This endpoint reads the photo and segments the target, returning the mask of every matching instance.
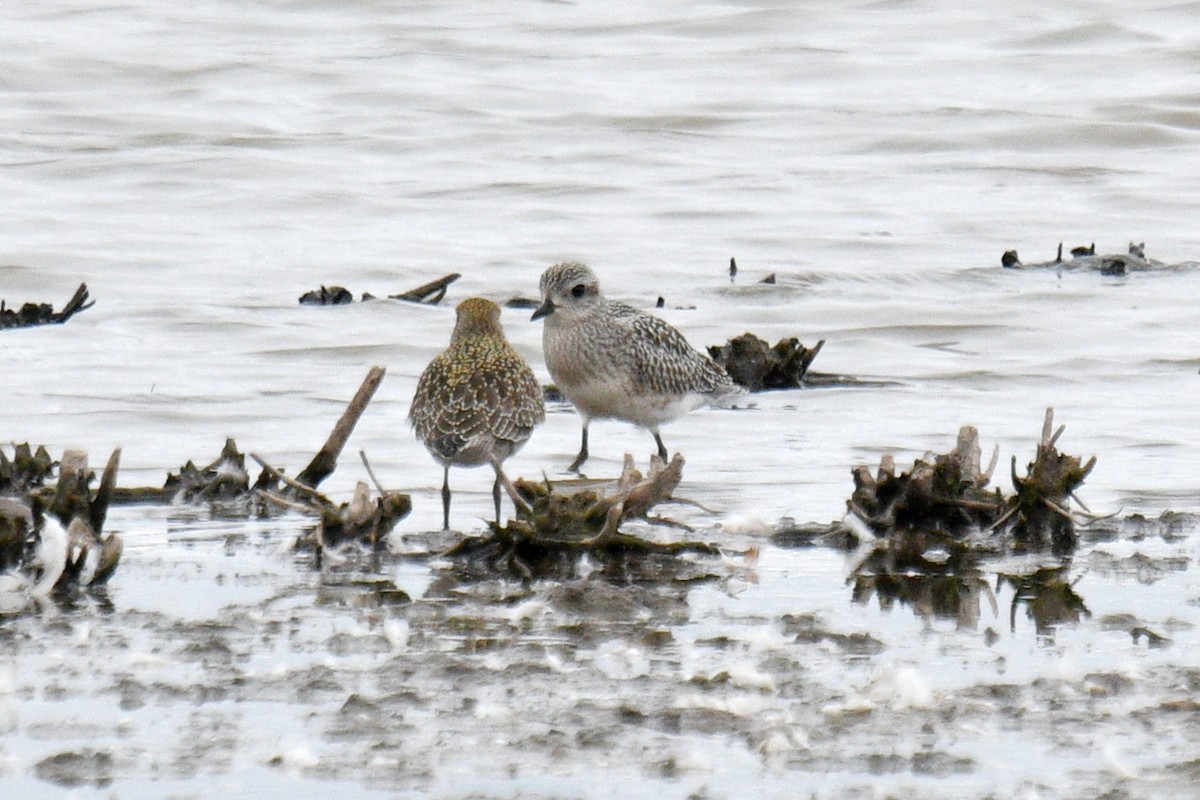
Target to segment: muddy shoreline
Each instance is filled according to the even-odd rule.
[[[634,796],[785,796],[788,787],[820,785],[820,797],[854,797],[880,786],[938,797],[1051,793],[1062,797],[1147,796],[1186,791],[1200,772],[1190,732],[1200,720],[1200,666],[1194,642],[1200,584],[1189,556],[1199,522],[1195,516],[1132,517],[1088,533],[1063,577],[1088,611],[1066,620],[1057,595],[1025,592],[1000,574],[1036,574],[1044,557],[1014,558],[958,580],[963,602],[939,605],[877,593],[864,596],[839,573],[846,556],[828,547],[787,548],[769,544],[770,531],[711,532],[744,549],[759,547],[756,563],[732,559],[720,581],[613,584],[595,576],[523,587],[514,581],[460,582],[449,564],[427,554],[444,542],[400,536],[394,553],[356,553],[316,571],[309,554],[292,548],[306,523],[295,516],[261,521],[215,520],[158,507],[116,509],[111,524],[130,542],[120,580],[90,598],[1,621],[0,718],[7,722],[0,771],[7,785],[31,790],[55,786],[112,796],[136,796],[149,786],[194,792],[197,780],[234,781],[273,797],[302,779],[310,791],[377,791],[386,796],[589,797],[588,782],[603,773],[606,789]],[[1044,757],[1009,762],[1033,742]]]

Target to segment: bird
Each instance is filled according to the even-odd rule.
[[[504,473],[501,464],[524,446],[534,430],[545,418],[543,391],[532,370],[506,339],[500,321],[500,308],[491,300],[475,297],[461,301],[456,308],[456,323],[447,349],[435,357],[421,373],[410,408],[409,421],[417,437],[444,470],[442,493],[444,530],[449,530],[450,491],[449,467],[493,466],[496,476],[493,492],[497,525],[500,521],[501,498],[500,489],[502,485],[518,507],[528,508]]]
[[[604,299],[596,275],[584,263],[564,262],[551,267],[542,274],[539,286],[544,301],[530,319],[543,319],[543,348],[547,369],[560,391],[575,406],[582,418],[581,450],[567,471],[577,472],[588,457],[588,429],[592,418],[617,418],[651,431],[661,460],[666,461],[668,455],[659,430],[661,425],[676,419],[704,403],[720,403],[745,393],[721,367],[694,349],[678,330],[663,320],[628,305]]]

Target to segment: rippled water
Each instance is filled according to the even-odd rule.
[[[201,2],[182,6],[77,3],[12,7],[0,32],[0,298],[61,303],[85,280],[98,304],[64,326],[0,333],[0,438],[88,449],[97,463],[120,445],[123,485],[155,484],[182,462],[214,458],[225,436],[294,472],[308,460],[371,364],[389,373],[349,446],[365,449],[384,483],[415,495],[396,548],[440,525],[439,472],[403,421],[418,373],[448,339],[456,300],[535,295],[539,272],[565,257],[588,261],[612,297],[660,312],[702,347],[744,332],[827,342],[814,368],[888,384],[760,395],[751,409],[697,412],[663,431],[667,445],[688,457],[681,493],[719,511],[679,513],[732,548],[763,547],[754,576],[623,601],[599,598],[593,617],[541,587],[525,622],[476,599],[436,593],[436,564],[399,557],[365,573],[394,581],[417,602],[365,610],[350,589],[320,603],[329,581],[286,548],[304,522],[216,523],[127,508],[109,522],[130,544],[104,608],[35,615],[0,627],[11,651],[0,657],[0,777],[44,791],[35,764],[87,746],[111,754],[112,792],[127,797],[156,789],[265,796],[338,790],[534,796],[785,793],[804,781],[818,797],[897,792],[1092,796],[1107,790],[1146,797],[1190,783],[1200,751],[1188,741],[1197,674],[1195,533],[1090,540],[1067,574],[1092,613],[1044,635],[1008,625],[1006,586],[971,626],[852,601],[839,553],[771,547],[764,538],[782,518],[825,523],[842,515],[854,464],[948,448],[960,424],[974,424],[1005,465],[1030,459],[1046,406],[1067,426],[1061,448],[1099,461],[1081,494],[1095,512],[1200,512],[1200,355],[1195,298],[1200,295],[1198,4],[809,3],[780,8],[752,3],[590,7],[548,2],[483,9],[434,4]],[[1051,259],[1059,241],[1116,253],[1145,240],[1147,255],[1178,267],[1114,277],[1071,270],[1002,271],[1000,253],[1015,247],[1027,262]],[[322,283],[383,295],[461,271],[444,308],[380,302],[321,309],[299,307],[295,298]],[[531,477],[561,471],[578,447],[578,417],[558,406],[508,471]],[[592,474],[615,475],[623,453],[649,454],[649,436],[614,422],[592,426]],[[490,512],[490,479],[481,471],[455,473],[454,525],[475,532]],[[506,309],[507,334],[544,379],[539,324]],[[349,456],[324,488],[344,499],[364,472]],[[1164,650],[1129,641],[1139,623],[1174,639]],[[829,642],[861,632],[882,644],[862,654]],[[455,601],[479,635],[455,628]]]

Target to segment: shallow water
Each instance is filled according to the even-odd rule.
[[[433,5],[201,2],[183,8],[83,3],[15,7],[1,33],[0,298],[61,303],[85,280],[98,304],[63,326],[0,333],[0,438],[88,449],[95,464],[122,446],[122,485],[160,484],[168,468],[215,457],[225,437],[296,472],[312,455],[371,364],[389,373],[348,448],[365,450],[384,483],[415,496],[390,558],[354,573],[394,582],[414,603],[373,607],[375,593],[289,550],[305,521],[231,522],[166,510],[119,509],[108,524],[129,543],[106,603],[34,614],[0,624],[0,776],[19,789],[48,791],[37,764],[60,753],[101,755],[66,761],[97,794],[196,793],[266,796],[352,792],[501,796],[773,795],[808,785],[817,796],[900,795],[1159,796],[1195,781],[1196,603],[1196,527],[1087,541],[1066,574],[1091,614],[1039,631],[989,570],[973,623],[852,602],[844,557],[832,550],[776,548],[766,537],[783,520],[826,522],[842,516],[853,465],[949,448],[960,425],[974,424],[1005,465],[1031,459],[1045,407],[1054,406],[1064,451],[1099,460],[1081,495],[1097,513],[1200,512],[1197,318],[1200,97],[1193,82],[1200,29],[1196,4],[1043,5],[916,3],[662,4],[646,9],[543,3],[485,12]],[[449,338],[453,303],[468,296],[534,296],[540,271],[565,257],[589,261],[611,297],[661,311],[699,347],[745,332],[827,343],[813,368],[888,384],[757,395],[751,409],[698,411],[663,432],[688,460],[680,493],[718,511],[670,510],[734,551],[759,546],[759,563],[714,583],[613,592],[589,583],[573,601],[551,584],[507,606],[474,590],[439,594],[439,563],[403,556],[440,524],[439,471],[404,423],[417,374]],[[1093,272],[1000,270],[1000,253],[1016,247],[1027,262],[1050,259],[1059,241],[1122,253],[1131,239],[1176,268],[1107,278]],[[381,302],[318,310],[295,300],[322,283],[383,295],[461,271],[444,308]],[[508,472],[557,475],[578,448],[578,417],[558,405]],[[650,437],[616,422],[593,425],[591,475],[616,475],[624,452],[650,453]],[[454,526],[472,533],[490,513],[490,481],[482,471],[454,473]],[[505,329],[544,380],[539,325],[506,309]],[[344,500],[365,474],[350,451],[323,489]],[[1130,636],[1141,625],[1173,641],[1162,649]]]

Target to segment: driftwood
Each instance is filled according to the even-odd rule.
[[[198,466],[190,460],[175,472],[169,472],[162,487],[113,487],[112,502],[119,505],[136,503],[159,504],[189,504],[206,503],[223,515],[241,516],[250,512],[251,486],[245,464],[245,456],[239,451],[235,440],[228,438],[217,458],[206,466]]]
[[[4,301],[0,299],[0,329],[25,327],[48,324],[61,324],[76,314],[93,306],[95,301],[90,301],[86,283],[81,283],[72,297],[60,311],[55,312],[50,304],[26,302],[17,312],[7,307]]]
[[[240,452],[234,439],[229,437],[216,460],[203,467],[198,467],[190,460],[179,470],[178,475],[169,473],[163,488],[164,499],[168,502],[181,504],[202,502],[219,503],[236,503],[245,498],[250,492],[249,475],[245,463],[245,456]]]
[[[954,564],[962,558],[1002,546],[995,537],[1000,534],[1021,549],[1041,549],[1048,546],[1056,553],[1069,553],[1076,544],[1075,526],[1101,517],[1069,510],[1074,494],[1096,463],[1094,457],[1083,465],[1078,457],[1060,454],[1054,446],[1064,429],[1053,430],[1053,409],[1048,409],[1034,460],[1029,464],[1025,478],[1017,476],[1014,456],[1011,475],[1016,494],[1006,497],[997,489],[987,489],[999,453],[995,450],[988,469],[981,469],[977,430],[967,425],[960,431],[955,449],[947,454],[917,459],[909,472],[896,475],[893,457],[885,455],[874,473],[864,465],[853,470],[855,489],[847,505],[852,526],[862,526],[863,538],[878,540],[867,558],[886,570]]]
[[[389,299],[434,305],[440,303],[445,296],[449,286],[462,276],[458,273],[452,273],[399,294],[388,295]],[[353,303],[353,294],[344,287],[335,285],[323,286],[305,293],[299,299],[299,304],[315,306],[342,305]],[[365,301],[376,299],[374,295],[364,292],[361,299]]]
[[[364,453],[360,452],[362,462],[378,491],[378,497],[373,498],[367,485],[359,481],[352,501],[339,506],[317,491],[316,487],[335,470],[338,457],[385,375],[385,368],[376,366],[371,369],[331,432],[324,445],[295,479],[291,479],[256,455],[250,454],[264,469],[253,491],[256,497],[271,504],[316,515],[321,519],[316,541],[318,557],[325,547],[335,546],[349,540],[365,542],[378,547],[397,522],[411,513],[411,497],[406,493],[384,490],[372,471]]]
[[[682,553],[719,554],[716,546],[696,541],[656,543],[620,531],[621,523],[634,518],[675,525],[668,520],[648,516],[657,504],[670,500],[681,479],[684,459],[677,453],[668,465],[652,455],[648,474],[644,475],[635,468],[632,456],[626,454],[624,468],[613,493],[604,495],[586,487],[573,492],[560,491],[562,485],[518,479],[514,486],[530,508],[502,526],[493,523],[490,535],[465,540],[445,554],[461,564],[477,565],[476,577],[501,575],[525,581],[546,577],[573,578],[584,555],[601,569],[628,574],[639,566],[630,562],[644,560],[643,567],[653,562],[663,575],[671,575],[672,569],[660,559],[674,559]]]
[[[436,305],[445,297],[448,286],[460,278],[462,274],[452,273],[436,280],[422,285],[403,293],[395,295],[389,295],[389,299],[394,299]]]
[[[386,371],[383,367],[376,366],[371,368],[346,410],[339,419],[325,443],[305,469],[297,477],[297,481],[315,488],[336,469],[337,459],[362,414],[382,381]]]
[[[768,390],[797,388],[803,386],[810,366],[824,345],[824,340],[819,340],[813,348],[806,348],[795,338],[782,339],[772,347],[767,342],[748,332],[730,340],[724,345],[707,347],[709,354],[715,362],[724,368],[733,381],[753,392]]]

